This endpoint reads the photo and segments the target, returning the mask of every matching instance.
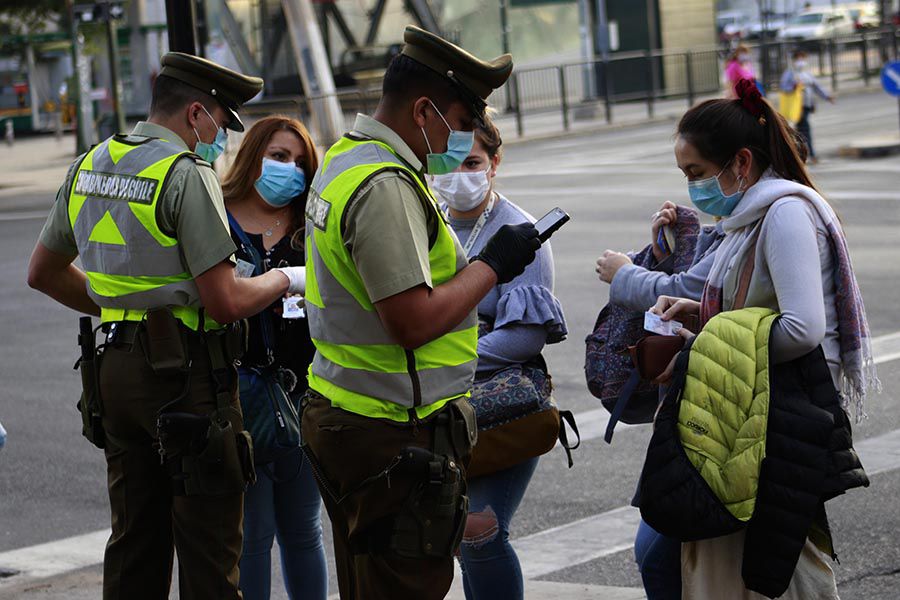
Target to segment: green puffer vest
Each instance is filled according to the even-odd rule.
[[[769,359],[769,337],[772,326],[778,315],[769,309],[749,308],[721,313],[709,321],[691,347],[686,377],[678,414],[678,431],[686,455],[720,501],[737,520],[747,523],[753,514],[756,503],[760,470],[765,453],[770,394]]]

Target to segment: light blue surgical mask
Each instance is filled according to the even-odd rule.
[[[292,162],[282,162],[265,157],[263,157],[261,173],[254,186],[257,191],[265,202],[274,207],[278,208],[286,206],[306,189],[306,182],[305,173]]]
[[[700,211],[714,216],[727,217],[732,213],[744,194],[742,177],[738,177],[738,187],[737,191],[729,195],[724,194],[719,181],[719,177],[727,166],[716,175],[705,179],[688,182],[688,189],[691,201]]]
[[[450,173],[459,167],[469,155],[474,143],[474,131],[461,131],[453,130],[433,102],[429,100],[432,106],[450,132],[447,144],[447,150],[442,153],[433,153],[425,130],[421,128],[424,137],[428,148],[426,173],[433,175],[440,175]]]
[[[227,142],[227,134],[224,128],[219,127],[215,138],[213,142],[209,143],[202,142],[195,127],[194,131],[198,141],[193,152],[209,163],[213,162],[224,152]],[[215,126],[217,124],[205,107],[203,109]]]

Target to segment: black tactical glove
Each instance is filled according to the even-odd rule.
[[[538,232],[532,223],[522,223],[515,225],[503,225],[487,242],[484,248],[473,260],[481,260],[491,267],[496,273],[500,284],[509,282],[524,271],[525,267],[534,260],[536,251],[540,248],[541,242],[538,237]]]

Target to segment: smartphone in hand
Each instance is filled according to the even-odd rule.
[[[564,211],[558,207],[556,207],[543,216],[534,224],[539,234],[539,238],[542,243],[547,241],[551,235],[570,219],[569,215]]]

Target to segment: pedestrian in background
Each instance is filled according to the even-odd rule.
[[[477,308],[480,326],[476,381],[489,378],[495,373],[518,366],[522,377],[527,377],[527,368],[547,369],[540,355],[545,344],[561,342],[568,333],[561,305],[553,294],[554,268],[550,243],[544,243],[538,251],[535,261],[520,275],[508,282],[495,285],[480,302]],[[523,497],[540,458],[533,456],[507,469],[469,479],[469,516],[460,550],[464,590],[467,600],[520,599],[524,596],[523,578],[517,555],[509,542],[510,523]],[[486,117],[475,132],[475,143],[462,165],[453,172],[429,177],[429,184],[447,211],[451,225],[468,257],[477,256],[491,236],[504,225],[534,222],[535,218],[494,190],[494,181],[502,156],[502,140],[496,125]]]
[[[82,371],[85,392],[80,403],[88,439],[106,452],[112,532],[104,553],[103,600],[152,600],[169,597],[174,550],[179,560],[179,596],[185,600],[200,598],[239,599],[238,572],[244,487],[254,477],[249,439],[242,422],[234,363],[241,355],[244,336],[241,325],[226,326],[256,313],[299,285],[299,270],[288,266],[254,278],[236,278],[232,256],[236,249],[228,230],[220,183],[211,165],[226,147],[227,130],[244,131],[236,110],[264,87],[261,78],[247,77],[199,57],[173,52],[162,57],[160,74],[154,83],[149,117],[130,133],[113,135],[76,160],[62,185],[29,262],[28,284],[76,311],[100,317],[106,340],[102,353],[87,357],[99,371]],[[102,429],[91,416],[102,417]],[[82,269],[72,264],[80,256]]]
[[[231,236],[238,248],[236,258],[249,268],[261,260],[263,271],[279,266],[304,266],[303,235],[308,184],[319,166],[315,145],[303,124],[295,119],[272,115],[257,122],[245,133],[233,163],[223,179],[223,192],[226,208],[253,248],[246,248],[241,236],[233,227]],[[327,593],[327,572],[321,525],[321,500],[311,468],[298,447],[268,464],[257,463],[257,480],[245,492],[243,549],[240,564],[240,587],[246,600],[268,600],[271,588],[271,552],[273,540],[277,536],[285,588],[291,600],[325,600]],[[281,299],[249,319],[249,344],[238,369],[241,395],[248,394],[261,376],[279,376],[286,370],[295,385],[288,393],[298,409],[300,398],[306,390],[306,373],[315,352],[306,318],[283,318]],[[250,430],[250,420],[254,415],[245,414],[245,422]]]
[[[756,77],[752,66],[750,49],[745,44],[738,44],[726,61],[725,76],[728,86],[726,97],[732,99],[736,98],[735,86],[742,79],[747,79],[752,81],[756,84]],[[760,85],[759,85],[761,93],[765,93]]]
[[[803,138],[806,144],[808,155],[808,163],[815,164],[819,161],[813,145],[810,121],[810,115],[815,112],[817,96],[834,104],[834,97],[823,88],[809,69],[806,51],[797,49],[793,52],[791,65],[782,75],[780,82],[780,87],[782,91],[787,93],[794,92],[798,86],[802,86],[802,110],[800,118],[796,124],[797,131]]]

